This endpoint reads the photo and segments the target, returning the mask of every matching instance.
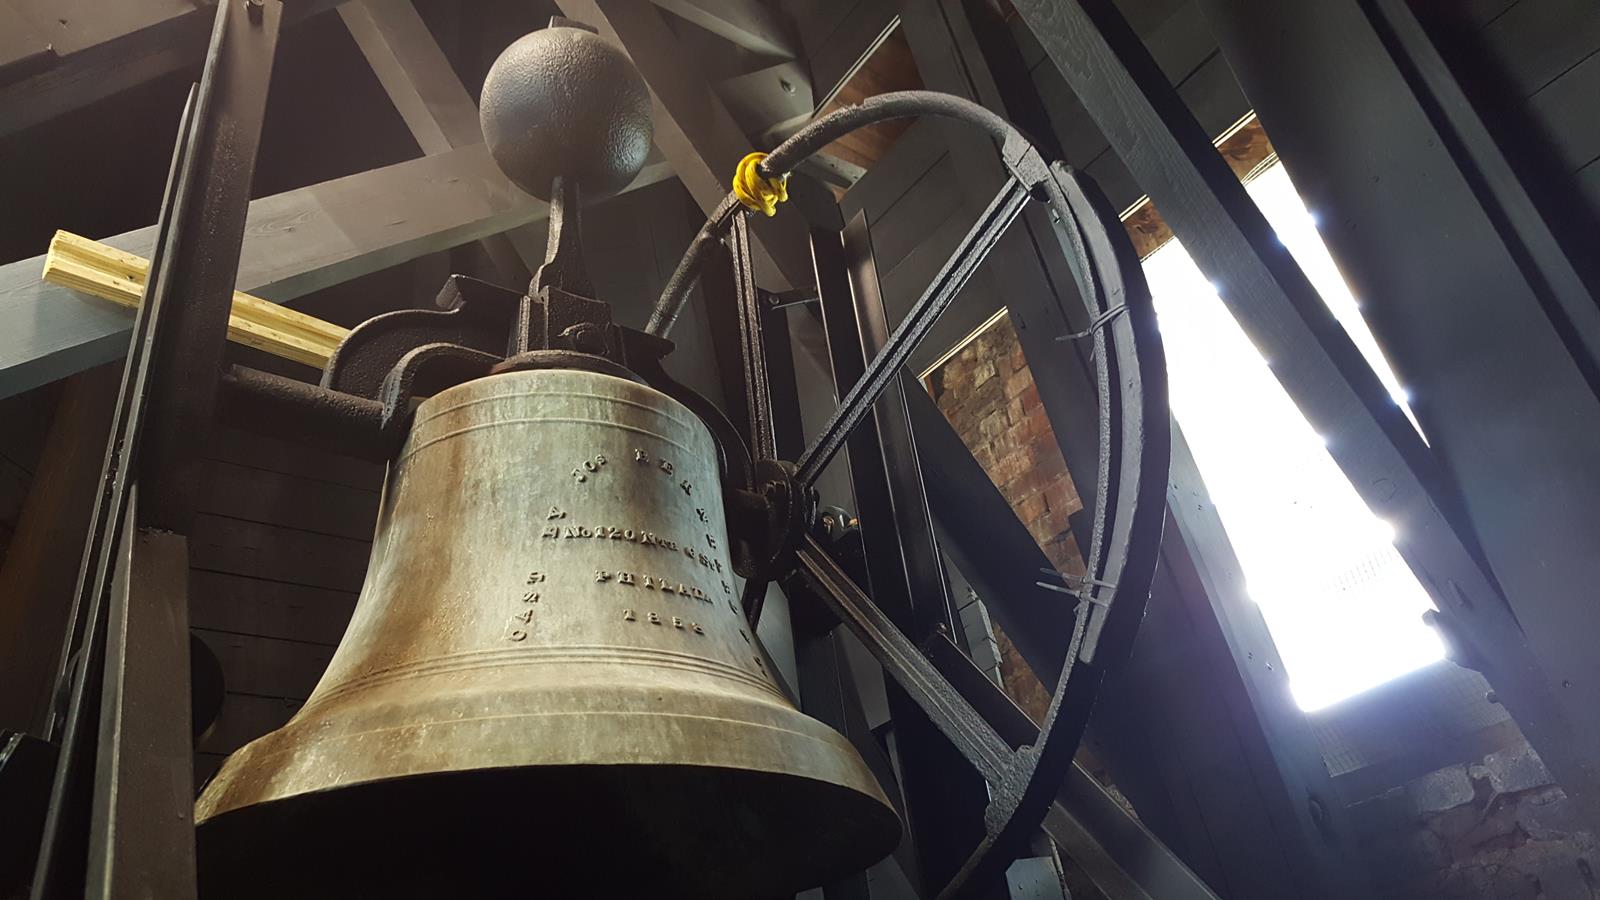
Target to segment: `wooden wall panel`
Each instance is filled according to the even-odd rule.
[[[201,513],[196,518],[194,532],[190,537],[191,564],[194,568],[344,591],[359,591],[365,572],[369,543],[309,532],[303,530]]]
[[[1497,66],[1518,96],[1528,97],[1550,83],[1600,47],[1600,5],[1590,0],[1522,0],[1487,23],[1482,30],[1487,57],[1483,62]]]
[[[1408,0],[1537,201],[1545,208],[1576,255],[1600,236],[1600,171],[1592,168],[1600,153],[1600,15],[1600,4],[1585,0]]]
[[[220,662],[229,699],[238,694],[302,701],[308,696],[332,656],[334,648],[321,644],[194,629],[194,633],[211,649]]]
[[[192,570],[190,584],[190,618],[192,627],[215,631],[299,640],[332,646],[339,641],[355,605],[356,593],[260,579],[220,572]]]
[[[213,460],[209,478],[201,496],[201,510],[240,519],[361,541],[371,539],[378,495],[370,490]]]
[[[1576,173],[1600,156],[1600,52],[1593,53],[1529,97],[1528,109],[1531,116],[1542,128],[1551,148],[1562,163],[1564,171]]]
[[[207,452],[210,457],[191,546],[190,611],[192,630],[217,657],[223,669],[225,695],[219,718],[200,743],[195,761],[197,782],[209,777],[227,754],[287,721],[318,681],[348,623],[366,568],[383,478],[383,466],[306,447],[288,440],[226,429],[219,431]]]

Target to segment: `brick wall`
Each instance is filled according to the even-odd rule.
[[[1082,575],[1085,565],[1070,531],[1068,517],[1083,507],[1043,409],[1036,386],[1024,360],[1018,337],[1007,316],[1003,315],[931,373],[927,384],[934,400],[1050,560],[1060,571]]]
[[[1036,386],[1024,360],[1018,337],[1007,316],[1003,315],[928,375],[928,388],[934,400],[1053,565],[1062,572],[1081,576],[1086,568],[1070,527],[1069,517],[1083,507],[1042,406]],[[1050,702],[1048,693],[998,626],[993,626],[1003,684],[1012,699],[1040,721]]]

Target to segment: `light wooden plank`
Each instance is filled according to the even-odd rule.
[[[1483,53],[1490,65],[1497,66],[1509,89],[1523,98],[1532,95],[1600,47],[1600,5],[1590,0],[1524,0],[1493,20],[1481,32]]]
[[[386,468],[382,464],[312,448],[292,440],[253,433],[218,426],[205,450],[209,458],[264,471],[290,474],[314,483],[347,486],[376,494],[382,487]]]
[[[228,327],[229,340],[321,369],[350,330],[241,292],[235,292]],[[117,303],[126,308],[137,308],[141,303],[148,274],[149,260],[61,230],[52,239],[45,261],[43,280]]]

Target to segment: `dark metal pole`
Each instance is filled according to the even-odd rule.
[[[931,539],[931,525],[902,534],[900,518],[928,517],[919,482],[894,483],[881,425],[886,415],[906,415],[897,377],[871,412],[848,436],[850,471],[865,548],[867,578],[874,603],[914,640],[952,625],[941,560]],[[974,846],[983,839],[982,816],[989,800],[985,781],[897,683],[886,684],[912,839],[923,891],[936,890],[950,881]],[[843,396],[866,375],[868,361],[882,345],[884,332],[874,332],[869,315],[882,319],[881,303],[874,284],[869,296],[857,296],[857,282],[870,273],[875,281],[871,261],[851,260],[838,233],[818,228],[811,237],[825,334],[838,393]],[[903,478],[915,464],[914,456],[900,456],[892,471]],[[924,543],[913,544],[906,535],[924,534]]]
[[[50,732],[62,742],[31,894],[34,899],[131,896],[192,897],[195,891],[193,830],[187,815],[193,780],[188,752],[187,591],[175,589],[187,576],[187,555],[183,539],[192,515],[197,446],[209,431],[282,6],[278,0],[220,3],[203,76],[187,107],[171,169],[149,281],[135,323],[94,519],[87,545],[58,682],[67,688],[68,709],[51,713]],[[134,505],[134,483],[142,484],[144,502]]]

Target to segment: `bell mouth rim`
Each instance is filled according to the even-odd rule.
[[[850,740],[780,698],[705,679],[678,685],[620,684],[610,677],[610,666],[585,666],[591,670],[554,684],[521,684],[515,709],[486,708],[474,692],[433,691],[427,681],[449,682],[454,673],[439,673],[305,709],[281,728],[255,739],[229,756],[195,800],[195,822],[200,823],[255,804],[429,773],[639,765],[681,765],[808,778],[847,787],[893,810],[889,798]],[[562,707],[562,702],[593,689],[606,689],[605,696],[585,698],[590,708]]]
[[[459,853],[438,844],[470,845],[467,853],[493,857],[507,827],[530,839],[522,849],[522,862],[546,876],[603,837],[607,846],[627,848],[643,859],[690,843],[701,850],[684,858],[715,858],[710,849],[725,846],[738,871],[717,873],[717,886],[691,882],[701,876],[651,858],[651,872],[607,871],[605,877],[649,878],[654,896],[748,898],[777,883],[785,896],[867,868],[893,851],[903,833],[899,815],[887,801],[843,784],[793,773],[698,765],[565,765],[434,772],[422,777],[398,777],[298,795],[235,809],[196,823],[203,896],[325,896],[274,880],[289,877],[266,870],[300,866],[317,873],[330,866],[359,868],[372,862],[362,846],[381,848],[385,857]],[[218,893],[216,881],[250,877],[260,874],[259,894],[232,885]],[[521,817],[519,810],[564,811],[556,825]],[[398,878],[393,870],[361,875],[364,886],[370,878]],[[497,891],[482,888],[455,896],[500,896]],[[380,896],[435,896],[391,889]],[[442,804],[416,800],[420,796],[449,799]],[[459,832],[441,841],[441,828]],[[486,834],[483,842],[460,832]],[[602,890],[590,896],[623,896]],[[610,861],[627,869],[626,859]],[[327,896],[349,896],[331,889]]]

